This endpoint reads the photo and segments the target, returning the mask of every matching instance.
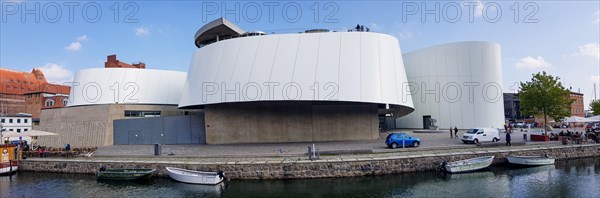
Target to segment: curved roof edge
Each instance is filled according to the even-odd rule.
[[[196,33],[194,37],[194,42],[197,47],[200,47],[200,44],[210,41],[214,40],[219,37],[224,37],[237,36],[246,32],[234,24],[222,17],[203,25]]]

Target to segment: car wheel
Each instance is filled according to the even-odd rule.
[[[479,143],[478,139],[474,139],[473,143],[477,145],[479,145]]]
[[[467,141],[463,141],[464,144],[467,144]]]
[[[414,147],[418,147],[420,144],[421,143],[414,141],[416,142],[413,142],[412,146]]]
[[[398,144],[396,143],[392,143],[391,148],[394,149],[398,148]]]
[[[499,141],[495,138],[493,138],[492,142],[496,142]]]

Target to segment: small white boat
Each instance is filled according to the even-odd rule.
[[[509,162],[509,163],[514,164],[521,165],[534,166],[551,165],[555,163],[555,159],[551,157],[545,156],[508,156],[507,158]]]
[[[484,156],[486,157],[481,157],[469,159],[453,162],[443,162],[441,166],[441,170],[442,170],[449,173],[458,173],[471,172],[487,168],[488,167],[492,164],[494,157],[495,156]]]
[[[222,171],[216,172],[206,172],[189,170],[171,167],[166,167],[167,172],[169,177],[177,181],[187,183],[196,184],[215,185],[222,182],[224,178],[224,175]]]
[[[14,165],[8,165],[8,164],[5,166],[0,166],[0,176],[7,175],[11,175],[17,172],[18,168],[18,166]]]

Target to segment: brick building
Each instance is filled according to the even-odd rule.
[[[69,100],[70,87],[61,85],[51,84],[43,84],[38,86],[35,91],[28,92],[24,94],[26,103],[26,112],[31,114],[35,122],[40,115],[42,109],[63,108],[67,106],[68,98]]]
[[[33,69],[30,73],[26,72],[16,71],[0,68],[0,114],[7,115],[17,115],[15,114],[26,112],[26,105],[25,98],[23,94],[30,91],[34,91],[36,87],[42,84],[46,84],[47,82],[41,70],[37,69]]]
[[[62,100],[69,97],[68,96],[70,87],[66,86],[49,84],[46,79],[42,71],[38,69],[34,69],[30,72],[24,72],[5,69],[0,69],[0,115],[16,115],[20,113],[32,114],[33,119],[39,118],[40,111],[44,108],[53,108],[64,107]],[[61,100],[58,104],[54,104],[51,106],[46,106],[41,102],[35,102],[35,96],[42,97],[51,97],[56,100]]]
[[[575,92],[571,92],[570,94],[570,98],[576,100],[572,103],[571,108],[571,112],[572,116],[574,116],[585,117],[584,104],[583,98],[584,94]]]
[[[145,63],[141,62],[137,63],[129,64],[122,62],[117,59],[116,55],[112,54],[114,55],[111,55],[107,56],[107,60],[105,63],[105,68],[134,68],[145,69]]]

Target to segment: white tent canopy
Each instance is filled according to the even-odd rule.
[[[594,122],[598,120],[595,120],[587,118],[576,116],[572,116],[570,117],[564,118],[563,122],[572,123],[583,123]]]
[[[588,119],[590,119],[596,121],[600,121],[600,115],[595,115],[597,116],[588,117]]]
[[[57,135],[59,134],[44,131],[36,130],[30,130],[32,131],[27,131],[19,133],[14,131],[2,132],[2,136],[3,138],[14,137],[30,137],[49,136]]]

